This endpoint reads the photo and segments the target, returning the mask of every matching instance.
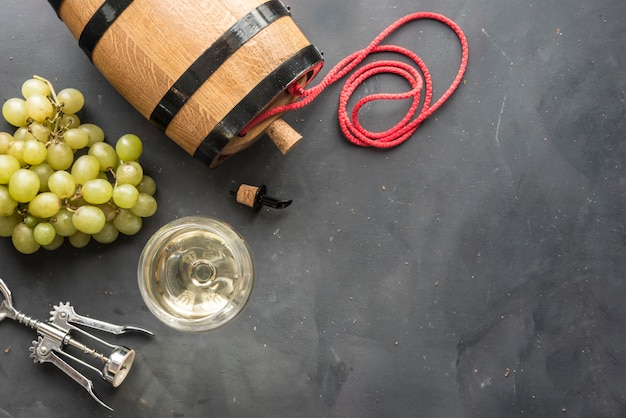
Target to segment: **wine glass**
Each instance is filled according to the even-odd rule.
[[[251,251],[243,238],[229,225],[216,219],[200,216],[191,216],[175,220],[161,227],[147,242],[142,252],[138,266],[138,281],[141,295],[149,310],[160,320],[167,325],[180,331],[195,332],[207,331],[223,325],[239,314],[247,304],[253,288],[255,267]]]

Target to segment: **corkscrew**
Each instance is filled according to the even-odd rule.
[[[69,303],[60,303],[53,308],[49,322],[44,322],[33,318],[21,312],[14,308],[11,292],[2,279],[0,279],[0,290],[5,298],[0,305],[0,321],[10,318],[37,331],[39,335],[29,350],[35,363],[51,363],[61,370],[85,389],[96,401],[107,409],[113,410],[95,395],[93,382],[69,364],[64,359],[73,361],[97,373],[114,387],[118,387],[126,378],[132,366],[135,356],[135,351],[126,347],[113,345],[81,329],[77,325],[83,326],[117,335],[129,332],[136,332],[150,335],[154,335],[150,331],[132,326],[120,326],[79,315]],[[72,334],[74,331],[112,350],[108,357],[96,350],[78,341]],[[102,370],[75,356],[64,350],[65,347],[70,347],[105,365]]]

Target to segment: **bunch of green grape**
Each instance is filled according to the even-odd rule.
[[[77,114],[84,105],[84,95],[78,90],[69,87],[56,93],[51,83],[43,78],[35,76],[22,84],[22,98],[11,98],[2,105],[2,114],[6,121],[18,129],[13,133],[0,132],[0,236],[11,237],[14,246],[20,253],[33,254],[42,247],[49,250],[58,249],[66,239],[76,248],[85,247],[92,239],[103,244],[114,242],[120,234],[134,235],[142,228],[143,218],[154,215],[158,207],[154,197],[156,186],[154,179],[145,174],[138,160],[143,150],[142,140],[134,134],[123,135],[114,145],[104,142],[105,134],[97,125],[81,122]]]

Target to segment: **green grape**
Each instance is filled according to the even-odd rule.
[[[117,208],[109,202],[97,206],[103,211],[104,215],[105,213],[105,218],[106,222],[110,222],[114,219],[117,214]]]
[[[0,132],[0,154],[6,154],[7,151],[9,147],[10,143],[14,141],[14,139],[12,135],[6,132]]]
[[[122,184],[116,186],[113,190],[112,198],[114,203],[120,208],[125,209],[129,209],[133,207],[137,204],[139,193],[137,189],[133,185],[127,184]]]
[[[104,131],[97,125],[89,123],[84,123],[77,127],[84,131],[88,134],[89,138],[89,142],[87,146],[91,147],[95,144],[104,141],[105,137]]]
[[[98,159],[92,156],[88,155],[82,155],[75,161],[71,168],[71,174],[74,178],[76,184],[85,184],[87,181],[92,180],[97,178],[100,172],[100,165]]]
[[[28,128],[31,134],[36,140],[46,143],[49,141],[51,133],[51,128],[46,124],[38,122],[32,122]]]
[[[48,244],[49,245],[41,246],[46,250],[53,251],[61,247],[64,242],[64,237],[60,236],[61,235],[56,235],[52,243]]]
[[[30,228],[34,228],[40,221],[39,219],[31,214],[27,214],[29,215],[26,215],[23,221],[25,225],[26,225]]]
[[[20,252],[24,254],[32,254],[39,250],[40,246],[35,240],[33,228],[28,227],[25,223],[19,223],[14,229],[12,235],[12,241],[15,248]]]
[[[157,209],[157,203],[156,199],[152,196],[146,193],[139,193],[137,201],[135,206],[130,209],[132,213],[143,218],[153,216]]]
[[[48,153],[47,162],[53,169],[58,170],[66,170],[71,167],[71,166],[74,161],[74,154],[70,146],[61,141],[57,143],[53,143],[48,146]]]
[[[33,235],[34,239],[38,244],[43,246],[48,245],[52,243],[56,237],[56,231],[53,225],[47,222],[43,222],[38,224],[37,224],[33,230]]]
[[[21,168],[12,175],[9,181],[9,191],[12,197],[17,201],[21,203],[26,203],[31,201],[38,193],[40,186],[40,180],[36,173],[27,169]]]
[[[120,209],[118,214],[113,221],[114,226],[117,228],[120,233],[127,235],[134,235],[140,231],[143,223],[142,218],[134,214],[130,211],[126,209]]]
[[[11,195],[9,190],[6,186],[0,185],[0,216],[8,216],[12,215],[17,207],[18,203]]]
[[[43,164],[33,165],[28,169],[34,172],[38,175],[40,181],[40,185],[39,192],[46,192],[50,191],[48,184],[50,176],[55,172],[47,163],[41,163]]]
[[[74,213],[72,217],[72,222],[78,231],[92,235],[101,231],[106,221],[105,216],[101,209],[97,207],[89,205],[85,205],[78,208]]]
[[[119,232],[113,223],[114,222],[107,222],[101,231],[93,235],[94,240],[102,244],[108,244],[113,242],[119,237]]]
[[[83,248],[87,246],[91,239],[91,235],[83,233],[79,231],[74,234],[68,237],[68,239],[71,245],[76,248]]]
[[[100,164],[100,170],[105,171],[109,170],[113,168],[117,165],[118,161],[118,157],[114,148],[109,144],[105,142],[97,142],[89,147],[88,155],[96,157]]]
[[[37,195],[30,201],[28,208],[29,211],[33,216],[44,219],[53,217],[61,208],[61,201],[57,195],[53,193],[49,192],[45,192]]]
[[[20,166],[25,166],[26,164],[23,159],[23,155],[24,141],[13,141],[9,146],[6,155],[10,155],[17,159],[20,164]]]
[[[25,163],[31,165],[37,165],[42,163],[46,160],[47,156],[47,149],[45,144],[35,139],[24,142],[22,157]]]
[[[6,121],[12,125],[17,127],[26,126],[27,122],[28,116],[26,108],[26,100],[19,98],[10,98],[3,104],[2,109],[2,114]]]
[[[68,237],[76,233],[77,231],[76,227],[73,225],[72,221],[73,213],[68,210],[69,209],[62,208],[55,216],[51,221],[56,231],[58,236]]]
[[[15,132],[14,131],[13,137],[15,141],[23,141],[34,140],[36,139],[32,134],[27,126],[26,126],[18,128]]]
[[[138,160],[142,153],[143,147],[141,139],[137,135],[131,134],[126,134],[121,137],[118,140],[115,147],[116,152],[120,160],[125,161],[134,161]]]
[[[15,227],[22,222],[22,217],[18,213],[14,213],[8,216],[0,216],[0,237],[11,237]]]
[[[64,142],[68,144],[72,149],[77,150],[85,148],[89,142],[89,135],[85,131],[78,128],[71,128],[66,131],[63,136]]]
[[[101,205],[106,203],[112,198],[113,194],[113,187],[108,180],[98,179],[93,179],[83,184],[82,191],[82,196],[85,201],[90,204],[97,205]]]
[[[52,119],[55,111],[54,107],[48,97],[40,94],[31,94],[26,100],[26,110],[29,117],[34,120],[38,122],[43,122],[47,119]]]
[[[78,128],[79,127],[81,123],[80,119],[77,115],[73,114],[64,114],[61,118],[60,126],[66,129]]]
[[[139,191],[139,192],[148,194],[152,196],[156,193],[156,184],[155,180],[151,177],[147,175],[144,175],[141,181],[137,187]]]
[[[117,169],[115,175],[116,183],[119,184],[130,184],[136,187],[140,183],[143,176],[143,169],[141,165],[135,161],[130,161],[122,163]]]
[[[69,114],[75,113],[82,109],[84,102],[84,97],[82,93],[78,90],[73,88],[67,88],[60,91],[57,95],[58,100],[63,104],[63,111]]]
[[[21,168],[20,162],[14,156],[10,155],[0,155],[0,184],[8,184],[9,180],[14,173]]]
[[[66,199],[71,197],[75,195],[76,189],[76,183],[73,176],[66,171],[55,171],[49,178],[48,181],[48,186],[50,191],[55,194],[61,199]]]
[[[49,96],[51,92],[49,87],[47,83],[41,80],[32,78],[34,79],[29,79],[24,82],[21,87],[21,92],[24,98],[27,99],[33,94],[39,94],[45,96]]]

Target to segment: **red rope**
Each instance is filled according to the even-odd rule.
[[[469,57],[468,42],[462,30],[455,22],[440,14],[429,12],[418,12],[404,17],[392,24],[373,40],[369,46],[348,56],[331,69],[318,85],[306,90],[296,82],[288,89],[289,93],[300,98],[296,102],[271,109],[255,118],[241,133],[241,135],[266,118],[288,111],[301,108],[312,102],[323,90],[355,69],[370,55],[378,53],[389,52],[400,54],[409,58],[416,66],[393,60],[382,60],[367,64],[358,69],[348,78],[340,93],[338,116],[341,129],[345,137],[354,144],[382,148],[389,148],[400,144],[412,136],[422,122],[436,111],[453,93],[462,81]],[[456,33],[461,44],[462,54],[459,69],[452,83],[440,98],[431,106],[433,91],[431,75],[425,63],[417,54],[403,47],[392,45],[379,45],[383,40],[403,25],[419,19],[434,19],[447,25]],[[359,121],[358,115],[361,108],[367,103],[378,100],[402,100],[412,98],[412,104],[403,119],[391,128],[383,132],[372,132],[365,129]],[[350,117],[348,113],[348,101],[358,87],[369,78],[381,73],[396,74],[406,79],[411,86],[411,90],[405,92],[388,94],[383,93],[367,95],[355,104]],[[421,109],[418,113],[422,90],[425,84],[425,98]]]

